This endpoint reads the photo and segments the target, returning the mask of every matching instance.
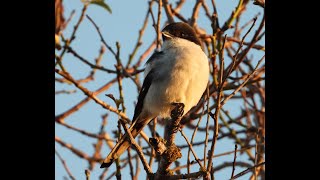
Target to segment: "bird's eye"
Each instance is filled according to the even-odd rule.
[[[183,33],[181,33],[181,37],[184,37],[186,35]]]

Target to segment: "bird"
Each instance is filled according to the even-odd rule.
[[[194,30],[189,24],[182,22],[175,22],[167,25],[161,32],[163,43],[160,51],[155,51],[147,61],[144,72],[144,79],[142,87],[140,91],[131,124],[129,130],[134,138],[138,135],[147,124],[153,119],[157,117],[168,118],[171,112],[174,108],[173,103],[181,103],[184,105],[181,117],[183,117],[192,107],[197,105],[206,89],[209,78],[209,63],[208,58],[201,47],[201,43]],[[126,133],[114,147],[102,163],[100,168],[107,168],[123,153],[130,147],[130,141]]]

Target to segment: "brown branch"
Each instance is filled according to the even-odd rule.
[[[184,104],[182,103],[173,103],[174,108],[171,112],[171,120],[167,122],[165,129],[166,129],[164,139],[165,139],[165,143],[166,149],[162,155],[161,156],[157,172],[155,175],[155,179],[159,179],[161,175],[165,175],[170,174],[170,172],[169,168],[172,163],[177,160],[177,159],[182,157],[182,155],[179,148],[174,144],[176,134],[180,127],[181,115],[183,114],[184,108]]]
[[[194,129],[191,139],[191,144],[193,144],[194,138],[198,129],[199,126],[202,119],[202,115],[199,119],[199,120],[195,128]],[[190,150],[191,150],[189,147],[187,158],[188,158],[187,162],[189,165],[190,159]],[[190,173],[190,167],[188,166],[187,172]],[[209,92],[208,85],[207,86],[207,92]],[[204,110],[204,105],[203,108]],[[209,103],[209,100],[208,101]],[[208,103],[207,104],[208,106]],[[204,165],[205,167],[205,164]]]
[[[203,0],[202,2],[202,6],[205,11],[206,16],[208,17],[210,21],[212,20],[211,15],[210,11],[209,13],[209,8],[207,4],[206,5],[206,1]]]
[[[100,154],[103,145],[103,141],[102,139],[98,139],[96,144],[93,144],[95,150],[92,156],[92,157],[97,158],[101,158],[101,152]],[[107,121],[108,114],[106,114],[102,116],[102,122],[100,128],[99,135],[105,136],[106,138],[110,139],[110,138],[107,133],[105,133],[104,129],[106,125]],[[95,165],[95,163],[93,162],[89,162],[89,170],[92,171]],[[107,144],[111,144],[110,143],[110,142],[108,143],[108,140],[106,140]]]
[[[184,174],[174,175],[160,175],[159,178],[164,179],[172,180],[181,179],[186,179],[190,178],[192,179],[196,179],[206,174],[207,173],[203,171],[199,171],[197,172]]]
[[[134,178],[134,180],[138,180],[138,177],[140,172],[140,168],[139,157],[140,159],[139,155],[136,155],[135,160],[136,158],[136,170]],[[138,141],[140,147],[141,145],[141,138],[138,138]]]
[[[156,40],[154,40],[147,49],[140,57],[138,61],[133,67],[136,69],[137,69],[150,53],[153,52],[153,51],[156,47]]]
[[[226,162],[222,164],[215,167],[214,171],[215,169],[215,173],[216,172],[223,169],[227,167],[231,167],[233,166],[233,162]],[[239,161],[235,163],[235,166],[246,167],[251,167],[251,164],[244,162],[239,162]]]
[[[188,19],[187,21],[178,11],[173,8],[172,7],[171,5],[170,8],[172,12],[173,15],[177,17],[177,18],[183,22],[188,23]]]
[[[115,177],[113,176],[115,176],[117,172],[116,171],[114,172],[109,175],[110,176],[106,178],[106,180],[110,180],[111,179]],[[121,166],[120,165],[120,170],[122,170],[125,166],[126,168],[126,166],[128,163],[128,161],[125,163]],[[109,169],[107,168],[106,168],[104,169]],[[101,180],[102,180],[102,179],[101,178]]]
[[[63,26],[65,27],[63,28],[66,28],[68,24],[69,24],[71,20],[74,16],[75,12],[75,10],[72,10],[69,17],[65,22]]]
[[[59,91],[55,91],[55,95],[60,94],[72,94],[78,91],[74,90],[61,90]]]
[[[177,5],[175,9],[173,9],[177,12],[179,12],[180,11],[182,7],[185,2],[185,0],[181,0],[175,4],[177,4]]]
[[[198,163],[201,169],[204,170],[206,169],[202,166],[202,165],[194,150],[193,149],[192,144],[191,144],[182,130],[181,128],[180,131],[180,132],[182,136],[183,136],[187,143],[189,147],[192,152],[192,154],[193,154],[195,159]]]
[[[98,163],[99,163],[104,160],[101,158],[97,158],[91,157],[85,153],[75,148],[70,144],[68,144],[64,142],[58,137],[56,135],[55,140],[57,142],[64,147],[68,149],[72,152],[79,157],[84,159],[90,162],[90,161],[94,161]]]
[[[223,75],[224,61],[224,57],[223,55],[225,44],[226,39],[225,37],[223,43],[222,48],[220,53],[221,55],[220,66],[219,81],[219,85],[217,90],[218,96],[216,100],[217,104],[217,105],[214,116],[210,111],[209,113],[210,115],[214,120],[215,129],[213,135],[213,141],[210,150],[210,152],[208,152],[209,157],[208,160],[207,170],[209,173],[212,169],[211,170],[212,164],[212,159],[214,154],[215,146],[217,141],[219,129],[218,121],[219,113],[220,110],[223,105],[222,106],[221,102],[223,83],[222,85],[223,78],[222,80]],[[208,179],[208,178],[209,177],[205,178]],[[226,37],[226,35],[224,36]],[[212,176],[211,178],[213,178]]]
[[[57,57],[57,64],[56,62],[55,67],[58,63],[60,67],[61,67],[62,71],[66,72],[63,66],[62,65],[62,59],[67,49],[65,47],[70,46],[71,42],[75,39],[75,34],[77,31],[80,25],[83,20],[85,13],[89,4],[85,4],[83,7],[80,17],[78,21],[74,27],[74,29],[72,33],[71,34],[70,39],[66,40],[65,44],[64,48],[59,57],[58,59]]]
[[[68,47],[70,46],[66,47],[70,53],[76,57],[81,61],[86,64],[90,67],[94,69],[98,69],[104,71],[108,73],[116,73],[116,71],[105,68],[102,66],[96,65],[90,62],[81,56],[75,51],[70,47]]]
[[[169,3],[168,5],[168,0],[163,0],[163,6],[165,10],[167,17],[169,23],[173,23],[174,21],[173,17],[173,13],[171,11]]]
[[[62,125],[67,128],[78,132],[89,137],[107,141],[116,142],[115,140],[112,140],[108,134],[109,133],[103,133],[96,135],[98,134],[91,133],[86,131],[72,126],[67,124],[64,122],[56,120],[55,122],[61,125]]]
[[[92,24],[93,24],[97,31],[100,37],[101,42],[107,47],[112,54],[116,57],[116,54],[112,48],[108,45],[103,37],[101,31],[100,33],[100,29],[97,25],[92,19],[90,16],[86,15],[86,16]]]
[[[128,123],[130,123],[131,122],[124,113],[120,112],[116,109],[109,105],[97,98],[95,94],[87,89],[78,84],[68,73],[65,73],[57,69],[54,71],[68,80],[70,81],[86,95],[92,99],[98,104],[105,109],[106,109],[117,114],[123,118]]]
[[[109,169],[110,168],[104,168],[104,169],[100,176],[99,175],[99,180],[104,180],[107,173]]]
[[[209,89],[209,85],[210,81],[207,85],[206,93],[207,97],[207,102],[206,106],[207,110],[207,115],[206,128],[205,132],[206,132],[205,138],[205,142],[203,154],[204,160],[204,167],[206,167],[207,155],[208,138],[209,134],[209,119],[210,121],[209,112],[210,112],[209,109],[210,98],[209,91],[210,91]],[[203,110],[203,112],[202,115],[204,112]],[[197,128],[198,130],[198,125]]]
[[[234,176],[235,167],[236,159],[237,155],[236,157],[237,148],[237,144],[235,144],[234,158],[232,167],[232,171],[231,178]]]
[[[254,71],[246,77],[245,81],[232,92],[234,93],[232,93],[221,102],[221,106],[223,106],[226,102],[227,101],[232,97],[243,87],[244,87],[249,80],[252,76],[255,72],[256,73],[258,67],[264,58],[266,56],[263,56],[259,61],[256,66]]]
[[[69,176],[72,180],[75,180],[75,178],[72,174],[67,165],[65,161],[57,151],[56,149],[55,152],[60,160],[64,168]]]
[[[231,25],[234,20],[239,16],[242,9],[243,0],[239,0],[239,2],[237,6],[234,11],[233,10],[229,18],[225,23],[221,29],[222,32],[224,32],[229,29],[232,25]]]
[[[233,151],[231,151],[215,155],[214,156],[213,158],[215,158],[231,154],[234,154],[235,153],[234,149]],[[188,167],[188,164],[184,164],[186,165],[179,166],[171,170],[172,171],[174,172],[184,168]],[[250,149],[254,147],[255,146],[248,146],[250,147],[243,148],[239,150],[236,151],[238,152],[242,152],[248,149]],[[191,161],[190,164],[191,165],[197,164],[197,162],[195,161]],[[200,161],[204,161],[204,159],[200,159]]]
[[[127,61],[126,69],[129,68],[130,65],[139,48],[143,44],[142,40],[142,36],[143,36],[148,23],[148,19],[150,12],[151,11],[147,11],[147,14],[146,14],[144,22],[142,27],[139,31],[139,35],[137,41],[137,42],[132,52],[129,56],[128,63]],[[149,5],[150,7],[153,1],[151,1]]]
[[[161,46],[160,48],[161,44],[161,37],[160,24],[161,16],[162,4],[162,0],[158,0],[158,15],[157,26],[156,30],[157,34],[157,47],[160,51]]]
[[[263,163],[260,163],[256,165],[246,169],[246,170],[243,171],[237,174],[231,178],[231,180],[236,179],[246,174],[251,171],[257,167],[261,166],[265,164],[265,162],[261,162]]]
[[[236,69],[239,65],[242,62],[249,51],[257,41],[258,35],[259,35],[261,31],[264,26],[264,23],[265,15],[264,13],[263,20],[262,18],[261,22],[252,39],[249,46],[241,53],[241,58],[240,56],[236,63],[234,67],[231,69]]]
[[[199,11],[203,0],[197,0],[197,1],[193,9],[192,15],[190,19],[190,26],[193,27],[194,27],[195,24],[198,17]]]
[[[237,39],[233,37],[227,37],[227,40],[230,41],[235,42],[241,45],[241,43],[244,45],[248,46],[251,44],[248,42],[244,42]],[[252,48],[259,50],[263,50],[264,52],[265,48],[265,47],[261,45],[258,45],[254,44]]]
[[[92,99],[89,97],[87,97],[74,106],[68,110],[61,114],[56,116],[55,119],[56,121],[63,122],[65,118],[77,111],[82,107],[88,102]],[[101,87],[97,90],[93,92],[93,95],[97,95],[96,96],[110,88],[116,81],[116,78],[113,79]],[[68,82],[70,82],[69,80]]]
[[[132,159],[131,154],[131,150],[130,146],[127,150],[128,158],[130,173],[131,179],[134,180],[133,167],[132,162],[131,158]]]

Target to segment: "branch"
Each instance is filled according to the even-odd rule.
[[[160,175],[159,178],[169,180],[184,179],[193,178],[191,179],[196,179],[206,174],[206,172],[200,171],[197,172],[185,174],[175,175]]]
[[[149,177],[152,173],[153,174],[151,169],[144,156],[141,148],[136,142],[131,133],[128,129],[125,124],[121,119],[120,121],[122,125],[125,130],[126,134],[128,134],[131,145],[133,145],[133,146],[136,150],[141,160],[145,170]]]
[[[175,136],[177,132],[180,127],[180,123],[182,115],[184,111],[184,104],[182,103],[173,103],[171,104],[175,107],[174,108],[171,112],[171,120],[167,122],[165,129],[167,129],[166,133],[164,138],[166,143],[166,148],[162,155],[161,156],[157,172],[155,175],[155,179],[160,179],[161,177],[159,176],[163,175],[167,175],[171,173],[170,172],[169,168],[171,164],[172,163],[177,160],[177,159],[182,157],[182,155],[179,148],[174,144],[175,140]]]
[[[148,18],[150,13],[151,12],[147,11],[147,14],[146,14],[144,22],[142,27],[139,31],[139,36],[136,44],[134,48],[132,53],[129,55],[129,59],[127,63],[126,68],[129,68],[130,65],[133,59],[133,58],[141,45],[143,44],[142,39],[142,37],[144,33],[148,23]],[[153,2],[152,0],[150,4]]]
[[[60,155],[57,151],[56,149],[55,152],[63,165],[64,168],[69,176],[72,180],[75,180],[75,178],[70,171],[65,161]]]
[[[257,167],[258,167],[265,164],[265,162],[263,162],[261,163],[256,165],[246,169],[246,170],[243,171],[237,174],[231,178],[231,180],[236,179],[244,175]]]
[[[63,122],[65,118],[72,114],[78,110],[82,107],[88,102],[89,102],[91,98],[89,97],[87,97],[81,101],[77,104],[68,110],[61,114],[56,116],[55,119],[56,121]],[[101,87],[97,90],[93,92],[93,95],[97,95],[96,96],[110,88],[113,84],[114,83],[116,82],[116,78],[113,79]]]
[[[235,144],[234,158],[233,163],[232,170],[231,179],[234,175],[235,167],[236,159],[237,155],[236,157],[237,148],[237,144]]]
[[[100,37],[101,41],[109,50],[116,58],[116,53],[114,51],[106,42],[101,33],[99,28],[96,23],[92,20],[90,16],[86,15],[86,16],[94,26],[96,29]]]
[[[174,22],[173,15],[171,11],[170,6],[168,3],[168,0],[163,0],[163,5],[167,16],[168,20],[169,23],[173,23]]]
[[[190,22],[190,26],[193,27],[195,24],[198,17],[199,11],[203,0],[197,0],[197,1],[193,9],[193,10]]]
[[[198,163],[201,169],[204,171],[205,169],[202,165],[199,158],[197,156],[194,150],[193,149],[192,145],[191,144],[188,140],[186,136],[182,130],[181,128],[180,130],[179,130],[182,136],[183,136],[187,143],[194,156],[195,159]]]
[[[71,42],[75,39],[75,34],[77,31],[79,27],[79,26],[83,20],[83,18],[87,9],[87,8],[89,4],[85,4],[83,7],[82,12],[79,19],[77,23],[74,27],[74,29],[71,35],[69,40],[66,40],[65,45],[65,47],[70,46]],[[57,57],[57,61],[55,65],[55,67],[58,63],[59,65],[64,72],[66,72],[66,71],[62,65],[62,59],[66,51],[66,48],[64,48],[59,57],[58,59]]]
[[[108,110],[117,114],[122,118],[128,122],[126,123],[130,123],[131,122],[124,113],[120,112],[116,109],[109,105],[97,98],[95,94],[87,89],[78,84],[68,73],[65,73],[57,69],[54,71],[68,80],[70,81],[86,95],[92,99],[98,104],[102,106],[103,108]]]
[[[81,56],[70,47],[68,47],[70,46],[66,47],[70,53],[74,55],[76,57],[81,61],[89,66],[94,69],[98,69],[104,71],[108,73],[116,73],[116,71],[108,69],[98,65],[93,64]]]
[[[90,162],[90,161],[94,161],[99,163],[104,160],[101,158],[96,158],[88,156],[87,154],[75,148],[70,144],[68,144],[64,142],[58,137],[56,135],[55,140],[57,142],[64,147],[68,149],[76,155],[81,158],[85,159]]]
[[[161,36],[160,25],[161,16],[162,4],[162,0],[158,0],[158,18],[156,32],[157,30],[157,48],[160,49]]]

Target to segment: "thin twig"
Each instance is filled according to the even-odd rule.
[[[208,143],[209,129],[209,122],[210,118],[209,113],[210,112],[209,109],[210,98],[209,91],[209,84],[207,84],[207,88],[206,92],[207,98],[208,99],[207,102],[206,106],[207,110],[207,114],[206,129],[205,133],[206,133],[205,138],[204,153],[203,151],[204,155],[203,153],[204,161],[204,167],[206,167],[207,155],[207,147]],[[198,127],[197,128],[198,130]]]
[[[176,175],[160,175],[160,178],[163,179],[170,180],[183,179],[187,179],[191,178],[192,179],[196,179],[206,174],[207,173],[203,171],[199,171],[197,172],[184,174]]]
[[[160,49],[161,47],[160,48],[161,44],[161,37],[160,26],[161,14],[162,10],[161,12],[162,8],[162,0],[158,0],[158,13],[157,28],[156,27],[157,35],[157,48]]]
[[[195,151],[194,151],[192,146],[188,139],[182,130],[181,128],[180,131],[180,132],[182,136],[183,136],[187,143],[189,147],[192,152],[192,154],[193,154],[195,159],[198,163],[202,170],[205,170],[196,154]]]
[[[232,170],[231,179],[234,175],[235,167],[236,159],[237,155],[236,157],[237,149],[237,144],[235,144],[234,158],[233,163]]]
[[[80,17],[78,21],[74,27],[74,29],[72,33],[71,34],[70,39],[66,40],[65,45],[65,47],[70,46],[71,42],[75,39],[75,35],[80,25],[83,20],[85,13],[89,4],[84,4]],[[62,60],[65,53],[67,49],[65,48],[64,48],[56,62],[55,67],[58,63],[60,67],[61,67],[62,71],[66,72],[65,68],[62,65]]]
[[[249,46],[241,53],[241,57],[239,57],[239,58],[233,68],[232,68],[233,70],[237,68],[241,62],[242,62],[249,51],[258,40],[257,38],[261,31],[264,26],[265,13],[264,15],[259,26],[254,35],[251,41]]]
[[[76,57],[81,61],[86,64],[90,67],[94,69],[98,69],[104,71],[108,73],[116,73],[116,71],[102,67],[103,66],[96,65],[90,62],[84,58],[75,51],[70,47],[66,47],[70,53]]]
[[[95,94],[82,86],[77,83],[70,75],[63,72],[57,69],[56,68],[55,72],[62,76],[70,81],[78,88],[89,97],[94,100],[97,104],[101,105],[103,108],[115,113],[121,116],[121,118],[122,118],[128,122],[126,123],[130,123],[131,122],[124,113],[120,112],[116,109],[109,105],[97,98]]]
[[[239,86],[227,97],[221,102],[221,106],[223,106],[226,102],[227,101],[231,98],[243,87],[244,87],[249,80],[256,71],[258,67],[264,58],[266,56],[264,55],[259,61],[256,66],[254,71],[250,74],[247,77],[243,83]]]
[[[263,163],[260,163],[256,165],[246,169],[246,170],[243,171],[237,174],[231,178],[231,180],[236,179],[244,175],[252,170],[257,167],[261,166],[265,164],[265,162],[261,162]]]
[[[72,94],[78,91],[74,90],[61,90],[59,91],[55,91],[55,95],[60,94]]]
[[[126,69],[129,68],[130,65],[139,48],[143,44],[142,39],[142,37],[144,33],[148,23],[148,18],[150,14],[150,11],[147,11],[147,14],[146,14],[144,22],[142,27],[139,31],[139,35],[137,41],[137,42],[132,52],[129,56],[128,63],[127,61]],[[149,5],[150,7],[151,5],[153,1],[154,0],[152,0]]]
[[[221,101],[223,84],[222,83],[223,72],[224,60],[223,54],[225,45],[226,38],[224,38],[224,39],[221,51],[221,61],[220,65],[219,82],[218,92],[217,103],[217,108],[216,108],[214,116],[209,113],[212,118],[213,116],[214,121],[215,129],[213,135],[213,141],[210,150],[208,162],[207,171],[209,172],[211,171],[212,163],[212,159],[214,154],[215,146],[217,141],[219,128],[218,122],[219,112],[222,106],[224,106],[220,103]],[[211,178],[213,178],[212,176]]]
[[[56,121],[63,122],[65,118],[66,118],[77,111],[78,110],[83,107],[86,103],[90,101],[92,99],[89,97],[87,97],[85,98],[77,104],[72,107],[66,111],[62,113],[61,114],[56,116],[55,119]],[[97,95],[96,96],[103,92],[107,90],[116,82],[116,78],[113,79],[95,91],[94,90],[93,95]]]
[[[116,58],[116,54],[112,48],[108,45],[103,37],[101,31],[100,33],[100,29],[97,25],[92,19],[89,15],[86,15],[86,16],[94,26],[96,29],[100,37],[101,41],[109,50]]]
[[[69,176],[72,180],[75,180],[75,178],[70,171],[65,161],[57,151],[56,149],[55,152],[63,165],[64,168]]]
[[[230,154],[234,154],[235,153],[234,149],[233,151],[229,151],[224,153],[214,155],[213,159],[214,158],[215,158],[228,155]],[[170,170],[172,171],[177,171],[184,168],[188,167],[188,164],[184,165],[177,167],[173,169]],[[250,149],[254,147],[255,146],[248,146],[250,147],[243,148],[239,150],[236,151],[238,152],[242,152],[248,149]],[[197,163],[196,161],[192,161],[191,163],[190,161],[190,165],[198,164]],[[201,162],[205,160],[204,159],[200,159]]]
[[[68,149],[72,152],[79,157],[84,159],[88,161],[94,161],[99,163],[104,160],[101,158],[97,158],[91,157],[85,153],[75,148],[70,144],[68,144],[63,141],[58,137],[56,135],[55,140],[57,142],[64,147]]]
[[[55,122],[61,125],[62,125],[67,128],[78,132],[89,137],[94,138],[95,138],[107,141],[116,142],[115,140],[110,139],[110,137],[107,133],[99,134],[91,133],[86,131],[72,126],[67,124],[64,122],[56,120]]]

